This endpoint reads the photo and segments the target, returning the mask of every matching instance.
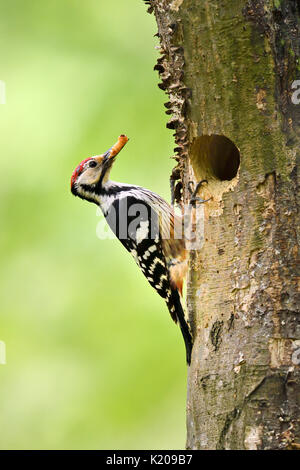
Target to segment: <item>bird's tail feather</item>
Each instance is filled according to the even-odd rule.
[[[172,294],[170,299],[175,309],[176,316],[176,320],[178,320],[185,344],[186,352],[186,361],[189,366],[191,362],[191,357],[193,345],[193,341],[189,327],[185,319],[184,312],[181,303],[179,294],[177,289],[172,289]],[[170,310],[170,305],[168,305],[168,306]],[[170,312],[172,316],[173,317],[172,313]]]

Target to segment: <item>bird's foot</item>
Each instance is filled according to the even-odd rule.
[[[193,187],[194,185],[192,181],[189,181],[188,186],[189,191],[191,196],[189,202],[194,208],[196,204],[196,202],[203,203],[210,201],[212,199],[211,197],[207,199],[203,199],[199,197],[197,197],[197,194],[200,188],[203,184],[204,183],[208,183],[206,179],[204,179],[199,182],[196,185],[195,190]]]

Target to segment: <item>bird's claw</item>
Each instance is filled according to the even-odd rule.
[[[203,199],[199,197],[197,197],[197,194],[200,188],[203,184],[203,183],[207,183],[209,182],[205,179],[203,179],[196,184],[196,188],[194,190],[192,189],[193,183],[192,181],[189,181],[188,185],[188,189],[190,193],[191,196],[190,201],[189,201],[192,206],[195,206],[196,202],[204,203],[207,202],[212,199],[211,197],[207,199]]]

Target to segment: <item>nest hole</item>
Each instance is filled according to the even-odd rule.
[[[240,164],[240,152],[236,145],[228,138],[222,135],[218,135],[205,135],[195,138],[192,144],[191,151],[191,162],[195,173],[198,179],[213,179],[221,181],[229,181],[236,177]]]

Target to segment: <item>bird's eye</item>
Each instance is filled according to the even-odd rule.
[[[95,160],[91,160],[89,163],[89,167],[92,168],[96,167],[97,166],[97,162]]]

